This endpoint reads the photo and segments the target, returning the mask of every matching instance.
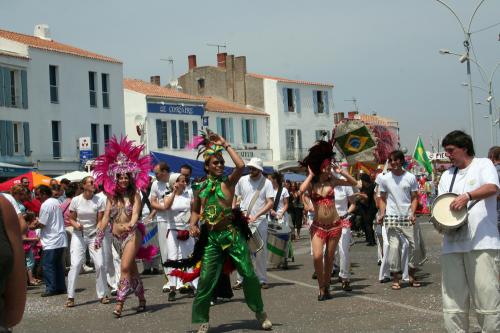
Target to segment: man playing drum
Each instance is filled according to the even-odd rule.
[[[390,265],[390,269],[393,280],[392,289],[397,291],[401,288],[400,284],[402,269],[401,265],[400,236],[406,238],[409,244],[409,285],[413,287],[420,287],[420,283],[415,280],[415,275],[416,267],[420,261],[418,249],[419,245],[415,243],[415,232],[414,228],[416,221],[415,213],[418,202],[417,192],[418,188],[418,184],[415,176],[402,168],[405,160],[403,152],[397,150],[390,153],[389,158],[389,162],[392,170],[380,178],[380,194],[378,223],[384,223],[387,230],[389,241],[389,249],[388,256]]]
[[[444,235],[441,261],[442,269],[442,289],[443,307],[445,328],[449,332],[467,332],[469,328],[469,307],[471,295],[482,332],[500,332],[500,300],[499,271],[495,261],[500,245],[499,234],[497,226],[496,196],[500,185],[495,167],[488,158],[476,158],[471,137],[462,131],[453,131],[446,135],[441,144],[453,166],[442,174],[439,184],[439,195],[450,191],[459,195],[450,205],[451,210],[460,210],[468,207],[468,223],[455,231]],[[473,206],[475,200],[480,200]]]

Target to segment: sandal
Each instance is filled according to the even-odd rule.
[[[99,300],[101,304],[108,304],[110,303],[110,299],[106,296],[103,297],[99,299]]]
[[[113,313],[116,318],[120,318],[123,308],[124,303],[122,302],[117,302],[114,310]]]
[[[414,280],[411,280],[408,282],[410,287],[418,288],[421,287],[421,283]]]
[[[39,286],[43,283],[42,282],[38,280],[34,280],[30,282],[28,282],[28,286]]]
[[[75,303],[73,298],[68,298],[64,305],[67,308],[71,308],[75,306]]]
[[[343,280],[342,283],[342,290],[345,291],[352,291],[352,287],[350,285],[350,281],[346,280]]]
[[[136,311],[137,313],[144,312],[146,309],[146,301],[145,299],[143,300],[139,300],[139,305]]]
[[[394,290],[399,290],[401,289],[401,285],[399,283],[393,282],[395,283],[392,283],[391,289]]]

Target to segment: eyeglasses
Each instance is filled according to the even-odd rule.
[[[248,167],[249,171],[260,171],[260,170],[254,167]]]

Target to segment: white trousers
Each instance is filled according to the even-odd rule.
[[[119,279],[120,281],[120,271],[121,259],[119,254],[113,246],[113,236],[111,232],[110,228],[106,228],[105,235],[103,241],[102,246],[107,283],[111,286],[112,289],[117,290]]]
[[[498,267],[495,263],[495,258],[499,255],[499,250],[478,250],[464,253],[454,253],[442,255],[441,259],[442,271],[442,291],[443,309],[445,329],[449,332],[469,332],[469,311],[470,299],[472,299],[480,326],[482,332],[500,332],[500,300],[499,271]]]
[[[268,221],[266,217],[259,220],[261,221],[256,222],[256,227],[262,239],[264,245],[263,248],[254,255],[251,255],[253,265],[257,276],[261,284],[263,283],[267,283],[267,262],[268,252],[267,248],[268,228]],[[237,281],[241,283],[243,278],[237,273]]]
[[[385,278],[390,278],[389,252],[389,242],[388,240],[387,229],[382,225],[381,230],[383,254],[382,261],[379,271],[379,280],[383,280]],[[400,238],[401,263],[403,272],[402,277],[403,281],[409,281],[408,266],[408,253],[409,245],[407,240],[403,237]]]
[[[183,259],[188,257],[192,254],[194,247],[195,240],[190,236],[187,240],[183,241],[177,239],[177,231],[171,229],[166,240],[167,252],[167,256],[168,260],[178,260]],[[182,280],[176,277],[168,275],[168,287],[174,287],[177,289],[182,288],[183,284]],[[167,274],[174,270],[171,268],[167,268]],[[196,286],[196,282],[192,284]]]
[[[168,257],[168,253],[167,236],[169,228],[167,223],[162,222],[158,222],[158,244],[160,249],[160,253],[161,261],[162,264],[167,261]],[[164,273],[166,277],[168,272],[167,268],[162,265],[163,267]]]
[[[67,290],[68,298],[74,298],[75,294],[75,289],[76,283],[81,267],[85,260],[86,254],[87,247],[95,266],[96,278],[96,289],[97,297],[100,298],[104,297],[107,293],[106,274],[105,270],[103,252],[101,248],[97,250],[94,248],[95,236],[91,237],[85,234],[82,235],[82,231],[75,230],[73,233],[70,245],[71,263],[71,267],[68,276],[68,286]]]
[[[352,233],[350,228],[342,228],[342,233],[335,252],[335,257],[334,264],[340,267],[339,277],[343,279],[350,279],[350,244],[352,237]]]

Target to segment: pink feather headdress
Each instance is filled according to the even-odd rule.
[[[148,174],[151,169],[151,160],[150,156],[140,156],[144,147],[143,145],[135,146],[132,140],[127,140],[127,137],[121,137],[119,141],[114,135],[109,141],[104,154],[97,158],[94,171],[96,182],[103,185],[105,192],[111,195],[115,194],[117,183],[117,175],[122,174],[130,174],[137,189],[144,190],[148,185]]]

